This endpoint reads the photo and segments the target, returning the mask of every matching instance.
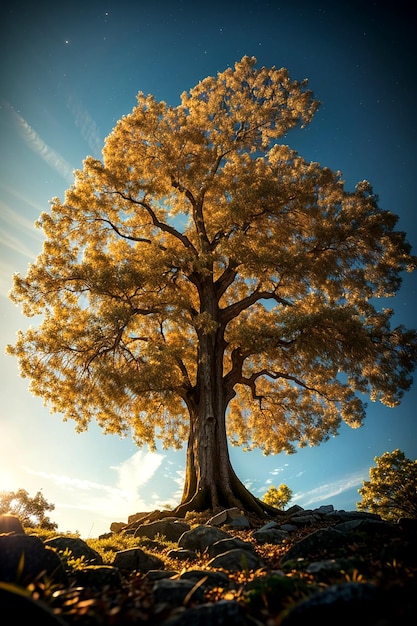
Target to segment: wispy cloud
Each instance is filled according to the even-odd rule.
[[[80,131],[83,139],[85,140],[94,156],[100,156],[102,145],[102,138],[99,128],[82,102],[76,95],[72,93],[67,97],[67,105],[74,119],[75,124]]]
[[[362,481],[367,479],[369,472],[369,468],[366,468],[345,476],[337,480],[321,485],[318,487],[305,492],[300,492],[293,494],[292,501],[304,507],[312,505],[321,502],[328,502],[332,498],[345,492],[362,484]]]
[[[46,143],[41,137],[19,113],[8,102],[2,101],[2,105],[10,111],[17,129],[22,138],[30,149],[41,158],[53,169],[57,172],[69,183],[73,182],[73,168],[63,156]]]
[[[112,521],[126,520],[128,516],[137,511],[147,511],[155,507],[155,503],[150,492],[145,498],[141,493],[142,488],[148,483],[158,470],[164,458],[162,454],[139,451],[119,465],[110,467],[117,473],[116,481],[114,485],[87,480],[73,476],[51,473],[26,467],[25,472],[47,481],[55,490],[56,510],[69,509],[90,512],[92,519],[100,518]],[[52,489],[48,488],[51,493]]]

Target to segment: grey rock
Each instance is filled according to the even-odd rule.
[[[45,547],[40,538],[24,534],[13,533],[9,534],[0,535],[0,580],[9,582],[13,582],[18,579],[24,584],[31,582],[42,574],[46,574],[50,578],[57,582],[64,582],[66,578],[62,562],[58,555],[53,551]]]
[[[333,505],[323,505],[314,510],[315,513],[318,513],[322,515],[331,513],[335,510],[334,509]]]
[[[153,569],[164,569],[164,562],[156,556],[148,554],[139,548],[133,548],[120,551],[116,553],[112,565],[122,570],[127,570],[131,572],[135,571],[142,572],[146,572]]]
[[[233,549],[223,553],[215,557],[208,562],[208,566],[210,567],[222,569],[230,571],[257,570],[263,566],[262,560],[254,553],[250,551],[237,548],[238,549]]]
[[[317,517],[311,513],[310,513],[308,514],[307,514],[291,516],[290,521],[290,522],[298,527],[301,527],[315,524],[317,521]]]
[[[231,538],[230,534],[217,528],[206,525],[199,525],[183,534],[179,539],[178,543],[179,547],[187,549],[195,550],[202,553],[212,544],[222,539]]]
[[[278,523],[274,521],[271,521],[269,522],[258,529],[258,531],[263,531],[273,529],[275,529],[279,527]]]
[[[187,549],[173,549],[168,552],[167,556],[171,558],[177,559],[183,561],[189,560],[192,561],[197,559],[198,557],[197,553],[193,550]]]
[[[355,519],[357,520],[346,521],[336,525],[334,528],[342,532],[362,532],[373,535],[377,534],[379,535],[400,536],[400,531],[398,526],[383,521],[372,519]]]
[[[283,530],[289,533],[296,531],[298,528],[297,526],[293,524],[286,523],[279,526],[280,531],[281,530]]]
[[[53,548],[59,552],[64,552],[68,550],[72,553],[73,557],[77,559],[84,557],[85,561],[89,564],[101,565],[103,562],[101,555],[90,547],[86,542],[79,538],[75,538],[67,536],[58,536],[45,541],[45,545]]]
[[[233,538],[228,538],[220,540],[209,546],[207,550],[209,557],[213,558],[218,555],[233,549],[237,549],[248,550],[254,552],[254,548],[252,544],[241,539],[237,537]]]
[[[67,626],[67,622],[60,619],[60,617],[54,614],[50,607],[41,601],[31,598],[25,590],[20,590],[16,585],[12,588],[0,587],[1,622],[3,626],[13,626],[17,624],[39,624],[43,626]]]
[[[224,524],[229,524],[235,519],[242,516],[242,513],[240,509],[236,507],[226,509],[218,513],[210,518],[207,522],[208,525],[216,526],[220,526]]]
[[[145,537],[153,539],[157,536],[164,536],[167,541],[177,542],[182,534],[190,529],[190,525],[188,523],[174,519],[166,520],[156,521],[138,526],[134,534],[135,537]]]
[[[291,560],[295,560],[301,558],[311,558],[324,550],[337,550],[347,545],[351,540],[346,534],[331,528],[326,528],[317,530],[302,539],[289,549],[287,553],[282,557],[281,562],[283,563]]]
[[[168,621],[164,622],[164,626],[214,626],[244,626],[249,623],[245,619],[244,610],[235,600],[221,600],[214,603],[205,603],[187,610],[183,609],[175,616],[171,617]]]
[[[18,516],[11,514],[0,514],[0,534],[7,533],[11,533],[11,532],[19,534],[25,534],[25,532]]]
[[[323,624],[337,624],[341,625],[354,624],[374,624],[378,612],[379,596],[377,587],[370,583],[352,583],[329,586],[326,590],[318,592],[291,610],[282,622],[283,626],[310,626],[314,623]]]
[[[268,543],[277,545],[281,543],[284,539],[288,538],[289,534],[286,530],[271,528],[273,529],[261,530],[255,531],[252,535],[258,544],[263,544]]]
[[[370,519],[381,520],[381,517],[379,515],[365,512],[357,511],[352,511],[336,510],[324,516],[324,520],[327,521],[340,520],[341,522],[348,521],[357,520]]]
[[[238,530],[241,530],[250,529],[252,526],[249,520],[246,516],[240,515],[242,516],[237,517],[227,524],[227,528]]]
[[[153,589],[154,598],[156,603],[170,606],[174,605],[178,606],[183,604],[186,599],[188,600],[192,598],[195,601],[200,602],[204,601],[204,593],[201,587],[196,587],[195,583],[191,580],[169,579],[164,578],[155,582]]]
[[[184,572],[180,575],[180,579],[189,580],[195,584],[204,579],[202,586],[205,590],[207,588],[218,587],[224,587],[228,585],[229,579],[227,575],[221,572],[217,572],[208,570],[200,570],[195,569]]]
[[[77,586],[86,587],[93,589],[101,589],[105,587],[114,588],[119,588],[122,584],[122,579],[119,569],[113,566],[103,565],[90,565],[74,571],[74,578]]]

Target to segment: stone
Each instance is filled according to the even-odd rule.
[[[126,525],[126,523],[124,522],[112,522],[110,526],[110,531],[113,533],[120,533]]]
[[[372,519],[355,519],[357,520],[346,521],[336,525],[334,529],[344,532],[362,532],[373,535],[377,534],[379,535],[400,536],[400,529],[395,525],[383,521]]]
[[[6,533],[10,533],[25,534],[25,532],[18,516],[11,514],[0,514],[0,534]]]
[[[331,513],[335,510],[334,509],[333,505],[323,505],[319,507],[313,512],[316,512],[322,515]]]
[[[182,573],[180,576],[180,579],[189,580],[194,582],[194,585],[204,579],[202,586],[204,588],[222,587],[226,587],[229,583],[229,579],[227,575],[221,572],[206,570],[201,570],[193,569]]]
[[[254,546],[249,542],[244,541],[238,537],[233,538],[228,538],[217,541],[208,547],[207,550],[208,556],[212,558],[229,550],[234,549],[239,549],[246,550],[254,552]]]
[[[147,537],[153,540],[156,536],[165,537],[166,541],[177,542],[181,535],[190,529],[190,525],[184,521],[180,521],[176,519],[170,520],[163,520],[151,522],[147,524],[139,525],[135,531],[134,537]]]
[[[377,619],[378,614],[379,596],[377,587],[370,583],[360,583],[352,582],[337,585],[333,585],[322,591],[316,593],[292,609],[282,622],[282,626],[310,626],[315,623],[322,624],[337,624],[341,625],[356,624],[366,625],[380,623]]]
[[[188,602],[192,596],[193,601],[200,602],[204,601],[204,593],[201,587],[197,587],[194,581],[181,579],[164,579],[155,581],[153,589],[153,595],[156,603],[166,605],[182,605],[187,598]]]
[[[245,626],[246,622],[243,608],[235,600],[220,600],[214,603],[205,603],[188,609],[182,608],[176,616],[171,617],[168,621],[164,622],[164,626],[214,626]]]
[[[62,562],[58,555],[51,550],[46,548],[40,538],[24,534],[12,533],[8,534],[0,535],[0,580],[8,582],[14,582],[18,580],[23,584],[27,584],[40,576],[44,574],[50,578],[60,582],[65,581],[66,577],[63,568]]]
[[[45,541],[45,545],[55,549],[58,553],[62,553],[68,550],[72,553],[72,556],[76,559],[84,558],[86,563],[89,564],[101,565],[103,562],[101,555],[90,547],[83,539],[66,536],[58,536]]]
[[[107,587],[112,588],[119,588],[122,584],[122,579],[119,569],[113,566],[103,565],[91,565],[83,567],[82,569],[76,569],[73,574],[74,579],[77,586],[86,587],[97,590]]]
[[[273,528],[268,529],[260,529],[253,532],[252,536],[258,544],[263,544],[268,543],[277,545],[283,542],[290,535],[287,531],[279,529]]]
[[[218,526],[231,523],[233,520],[243,515],[240,509],[236,507],[232,508],[226,509],[218,513],[212,517],[207,521],[207,525]]]
[[[289,549],[287,553],[282,557],[281,562],[286,563],[287,561],[308,558],[310,559],[325,550],[337,550],[347,545],[351,540],[346,534],[331,528],[327,528],[317,530],[306,536]]]
[[[4,626],[14,624],[39,624],[43,626],[67,626],[68,623],[55,614],[47,604],[39,600],[35,600],[28,595],[27,591],[15,585],[10,587],[0,586],[0,592],[1,622]]]
[[[230,523],[226,524],[226,528],[233,530],[243,530],[250,529],[252,526],[249,520],[246,516],[240,515],[232,520]]]
[[[118,551],[115,555],[112,565],[122,570],[127,570],[131,572],[135,571],[140,572],[146,572],[153,569],[164,569],[164,562],[156,556],[148,554],[140,548],[125,549],[127,550]]]
[[[222,569],[229,571],[257,570],[263,566],[262,560],[254,553],[252,551],[244,550],[237,548],[238,549],[233,549],[218,555],[210,560],[207,565],[210,567]]]
[[[178,543],[179,547],[196,551],[202,553],[212,544],[222,539],[231,538],[230,534],[217,528],[206,525],[199,525],[186,532],[179,538]]]
[[[197,559],[198,558],[197,554],[194,550],[186,549],[173,549],[168,552],[167,556],[170,558],[177,559],[183,561],[189,560],[192,561]]]

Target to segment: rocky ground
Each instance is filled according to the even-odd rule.
[[[153,624],[168,626],[211,626],[215,624],[231,626],[303,626],[317,621],[323,624],[381,626],[414,625],[417,614],[417,536],[415,520],[402,520],[397,524],[388,524],[376,516],[364,513],[336,511],[331,506],[309,511],[294,506],[286,515],[264,521],[242,515],[236,510],[225,511],[209,520],[204,514],[183,520],[167,518],[138,519],[118,531],[137,540],[137,546],[117,552],[111,564],[104,564],[103,559],[82,540],[63,537],[46,541],[42,548],[50,557],[53,548],[55,557],[68,548],[74,556],[88,554],[89,565],[70,571],[60,570],[57,562],[42,561],[42,567],[54,573],[54,579],[32,575],[32,582],[25,587],[25,599],[16,595],[16,581],[8,574],[6,565],[11,563],[16,578],[16,560],[13,564],[13,542],[35,543],[31,537],[0,535],[0,588],[0,607],[2,623],[8,625],[34,618],[34,613],[41,607],[45,612],[41,620],[43,624],[109,626]],[[30,551],[26,548],[27,563],[21,565],[21,579],[33,566]],[[41,546],[36,542],[37,558],[42,558]],[[7,610],[14,621],[3,621]]]

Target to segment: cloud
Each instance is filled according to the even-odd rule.
[[[57,172],[69,183],[73,183],[73,172],[74,168],[66,161],[64,157],[43,141],[40,136],[18,112],[8,103],[3,101],[1,106],[4,106],[11,112],[14,122],[19,133],[26,144],[33,152],[39,156],[53,169]]]
[[[56,503],[56,511],[69,510],[90,512],[90,519],[99,519],[111,521],[125,520],[134,512],[151,510],[156,507],[150,492],[143,497],[140,490],[148,483],[158,470],[164,458],[161,454],[139,451],[117,466],[110,467],[117,472],[116,485],[101,483],[66,475],[46,472],[25,467],[24,470],[28,473],[51,483],[55,490],[48,487],[49,498]]]
[[[339,495],[344,492],[361,485],[363,480],[369,475],[369,467],[336,480],[313,489],[306,492],[300,492],[293,495],[292,500],[303,507],[322,502],[328,501],[332,498]]]
[[[93,156],[100,156],[103,142],[99,128],[79,98],[74,94],[70,94],[67,99],[67,107],[73,116],[75,124],[80,131],[82,137],[86,142],[92,152]]]

